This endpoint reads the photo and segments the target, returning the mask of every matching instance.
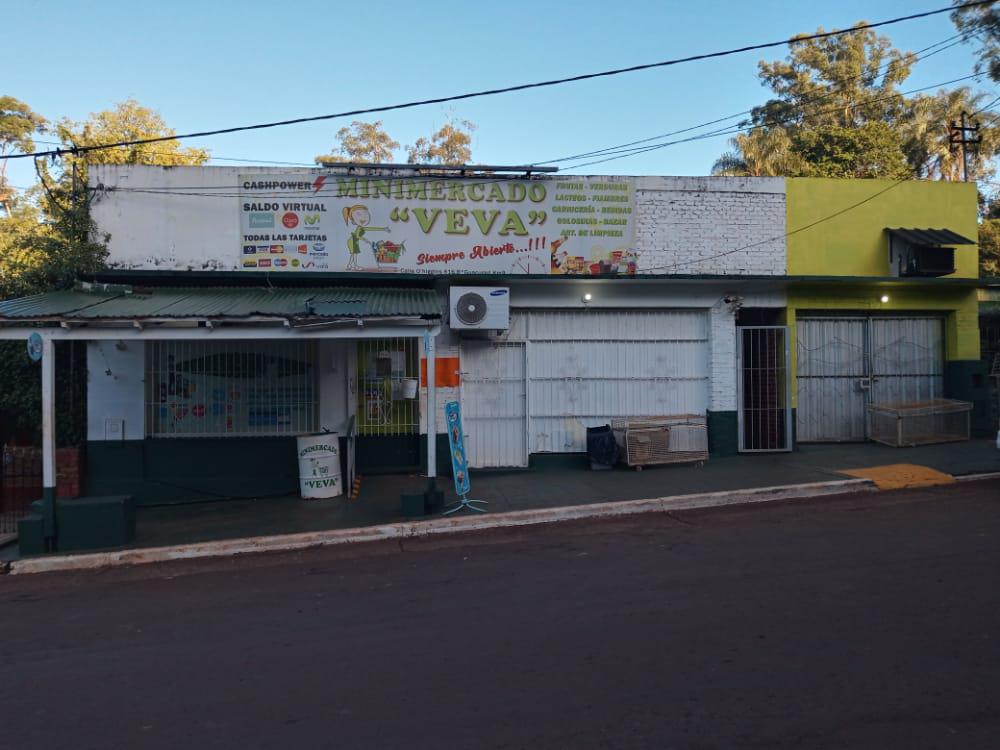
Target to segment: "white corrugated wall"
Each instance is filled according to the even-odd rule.
[[[520,446],[511,433],[515,430],[527,431],[526,453],[585,451],[587,427],[609,424],[614,417],[665,415],[690,413],[704,415],[708,405],[709,369],[709,319],[705,310],[580,310],[574,311],[513,311],[507,342],[525,342],[524,396],[528,417],[522,420],[523,412],[512,411],[503,422],[487,419],[498,416],[497,405],[519,403],[509,379],[520,372],[513,364],[503,367],[506,384],[491,397],[485,391],[488,370],[483,367],[490,357],[481,344],[463,344],[463,397],[465,414],[475,413],[477,422],[465,419],[475,466],[495,466],[494,457],[506,454],[511,445]],[[475,399],[486,399],[487,407],[474,404]]]

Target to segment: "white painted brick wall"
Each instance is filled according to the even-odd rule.
[[[636,202],[636,247],[640,255],[640,273],[673,274],[782,275],[787,270],[785,183],[781,178],[659,177],[637,177]]]
[[[710,308],[710,379],[709,410],[714,411],[731,411],[736,409],[737,402],[736,383],[736,339],[735,310],[728,304],[721,301]]]

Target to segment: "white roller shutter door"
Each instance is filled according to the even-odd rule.
[[[514,314],[524,320],[512,321],[512,331],[523,331],[528,341],[527,382],[529,421],[528,447],[530,452],[585,452],[587,427],[609,424],[614,417],[667,415],[685,413],[704,414],[708,404],[709,370],[709,319],[705,311],[622,311],[584,310],[580,311],[536,311]]]

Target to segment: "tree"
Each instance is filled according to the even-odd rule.
[[[950,16],[959,31],[966,34],[966,40],[974,36],[980,43],[976,72],[987,72],[993,81],[1000,83],[1000,6],[994,4],[955,9]],[[965,4],[966,0],[952,0],[955,5]]]
[[[901,141],[896,130],[883,122],[873,121],[855,127],[835,125],[800,129],[793,138],[793,149],[802,159],[805,165],[804,174],[810,176],[838,178],[908,179],[913,174],[904,154]]]
[[[1000,277],[1000,219],[986,219],[981,222],[979,229],[979,256],[980,276],[987,277]]]
[[[465,165],[471,162],[471,153],[472,133],[477,125],[467,120],[448,122],[428,138],[419,138],[413,145],[407,146],[408,163],[413,164]]]
[[[981,277],[1000,277],[1000,194],[994,195],[992,199],[988,200],[980,193],[980,221],[978,234],[979,250],[979,265]]]
[[[919,95],[909,100],[909,112],[900,127],[907,156],[918,177],[943,180],[959,181],[963,179],[962,155],[960,150],[952,148],[949,139],[949,123],[960,121],[963,112],[974,113],[980,109],[987,94],[973,91],[968,86],[949,90],[943,89],[931,95]],[[994,124],[984,120],[979,131],[980,143],[969,155],[969,180],[989,179],[995,172],[994,159],[1000,151],[1000,132]]]
[[[908,76],[914,57],[893,47],[888,39],[867,28],[843,36],[793,41],[786,60],[758,63],[759,77],[776,96],[751,111],[750,131],[731,140],[732,149],[717,161],[713,172],[720,174],[801,175],[909,177],[962,180],[961,154],[950,149],[948,123],[960,118],[962,112],[974,113],[981,109],[985,95],[965,87],[907,98],[898,89]],[[970,178],[981,179],[994,173],[994,160],[1000,150],[1000,131],[987,120],[981,127],[982,142],[977,154],[970,157]],[[901,149],[905,162],[899,162]]]
[[[5,156],[15,151],[26,153],[34,152],[33,134],[44,132],[47,123],[45,118],[35,112],[25,103],[11,96],[0,96],[0,156]],[[13,192],[8,186],[6,180],[7,160],[0,160],[0,204],[9,211],[8,202],[13,197]]]
[[[334,163],[389,163],[393,161],[395,151],[401,145],[389,136],[382,127],[382,121],[368,122],[355,120],[349,127],[340,128],[335,135],[337,143],[331,154],[315,156],[315,160],[317,164]]]
[[[867,28],[841,36],[792,41],[786,60],[758,63],[758,76],[775,96],[751,111],[751,131],[737,136],[730,142],[734,150],[720,157],[713,169],[715,174],[865,176],[908,175],[905,159],[891,127],[907,112],[905,99],[897,87],[908,76],[913,57],[893,47],[888,39]]]
[[[135,99],[127,99],[111,109],[93,113],[83,123],[64,119],[57,125],[56,132],[65,146],[76,148],[117,142],[174,136],[176,131],[168,127],[159,113],[140,104]],[[182,146],[179,140],[171,139],[163,141],[89,151],[77,157],[67,157],[67,165],[108,164],[129,164],[175,166],[204,164],[210,157],[209,150]]]
[[[183,147],[173,138],[157,143],[98,150],[62,156],[59,166],[53,169],[41,159],[35,162],[41,185],[38,189],[15,198],[8,216],[0,221],[0,297],[19,296],[68,287],[80,274],[98,272],[105,261],[107,237],[100,237],[90,217],[88,192],[84,189],[88,164],[160,164],[164,165],[203,164],[208,158],[207,150]],[[129,99],[109,110],[92,114],[84,123],[62,120],[55,130],[64,147],[80,147],[120,141],[175,135],[159,114]],[[22,342],[0,342],[0,382],[18,384],[0,393],[0,440],[17,434],[36,437],[40,420],[40,384],[35,367],[26,360]],[[57,365],[57,417],[57,434],[60,444],[78,444],[85,436],[85,348],[69,344],[56,346],[56,359],[71,366]]]
[[[875,120],[891,121],[900,115],[905,105],[897,87],[909,76],[913,56],[893,47],[890,40],[868,28],[853,33],[818,39],[792,40],[787,60],[758,63],[758,75],[762,82],[771,88],[776,97],[752,111],[752,122],[759,124],[780,121],[787,128],[833,125],[845,127],[856,126]]]
[[[793,151],[791,138],[786,130],[780,127],[769,128],[761,126],[754,128],[749,132],[735,136],[730,142],[733,150],[722,155],[713,166],[711,174],[733,176],[772,176],[801,174],[803,167],[800,157]]]
[[[80,274],[95,272],[102,267],[107,252],[106,239],[99,236],[90,218],[88,193],[85,189],[87,165],[96,164],[126,164],[197,165],[206,162],[210,155],[205,149],[183,147],[173,138],[161,142],[103,149],[64,155],[57,167],[51,167],[43,160],[34,160],[41,188],[13,199],[8,217],[0,223],[0,296],[15,296],[66,287]],[[64,118],[54,129],[64,148],[80,147],[175,135],[158,113],[129,98],[109,110],[93,113],[86,121],[77,123]],[[45,121],[36,116],[30,119],[40,125]],[[31,113],[24,104],[18,111]],[[23,133],[28,125],[20,124]]]

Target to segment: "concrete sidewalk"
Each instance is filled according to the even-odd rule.
[[[769,487],[835,482],[850,479],[845,470],[904,463],[927,467],[956,476],[1000,471],[1000,453],[992,441],[977,441],[900,449],[873,444],[810,445],[791,453],[736,455],[711,459],[703,465],[649,467],[641,472],[625,468],[601,472],[588,471],[581,458],[580,465],[505,472],[473,472],[471,496],[488,501],[490,514],[546,510],[556,508],[753,489]],[[420,519],[405,519],[400,512],[400,493],[421,487],[426,480],[416,475],[364,476],[359,499],[305,500],[292,496],[139,508],[136,549],[256,537],[372,527],[403,522],[420,523]],[[438,479],[449,503],[455,499],[450,477]],[[0,560],[16,560],[16,545],[0,549]]]

